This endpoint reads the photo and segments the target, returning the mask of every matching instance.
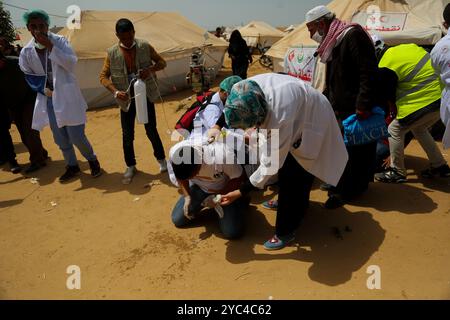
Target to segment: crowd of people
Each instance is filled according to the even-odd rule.
[[[326,6],[318,6],[306,13],[306,25],[312,39],[318,42],[317,56],[327,65],[325,91],[321,92],[299,79],[284,74],[268,73],[247,78],[247,69],[252,59],[245,41],[237,30],[232,33],[228,52],[232,60],[233,75],[220,82],[220,88],[195,115],[193,130],[188,138],[170,148],[168,162],[157,128],[154,104],[159,95],[156,72],[166,67],[166,61],[147,41],[136,38],[133,23],[127,19],[117,20],[115,28],[118,43],[108,49],[99,80],[115,98],[120,109],[124,161],[126,166],[121,183],[129,184],[137,172],[133,141],[135,134],[136,103],[132,84],[138,77],[146,83],[148,123],[144,127],[162,173],[168,171],[171,180],[183,193],[174,206],[171,217],[176,228],[185,227],[203,211],[216,211],[223,236],[231,240],[242,236],[245,228],[244,219],[252,191],[264,188],[276,180],[279,188],[277,201],[271,201],[269,207],[277,210],[275,232],[263,245],[268,250],[278,250],[291,243],[309,205],[310,193],[315,177],[323,181],[321,188],[329,193],[324,208],[335,209],[369,191],[370,182],[401,183],[408,181],[404,160],[405,137],[412,132],[430,159],[430,166],[420,173],[425,178],[450,177],[450,169],[428,129],[441,119],[446,126],[443,142],[444,148],[450,148],[450,105],[448,70],[450,63],[450,35],[445,36],[430,53],[413,43],[388,47],[380,37],[372,37],[360,25],[339,20]],[[49,32],[49,16],[41,9],[24,14],[26,25],[33,38],[21,51],[18,59],[1,50],[0,68],[1,94],[8,99],[1,109],[0,154],[2,163],[9,163],[12,173],[20,172],[9,131],[12,120],[16,124],[22,140],[30,154],[30,165],[25,171],[30,174],[46,165],[49,157],[38,133],[48,124],[66,163],[66,169],[59,179],[62,183],[74,180],[80,171],[74,147],[78,149],[89,164],[92,177],[99,177],[103,171],[85,132],[87,106],[74,73],[77,57],[66,38]],[[346,120],[353,115],[363,128],[374,117],[376,107],[382,107],[386,116],[382,126],[388,126],[389,137],[385,139],[371,138],[369,142],[349,144],[346,140]],[[450,4],[443,13],[446,28],[450,27]],[[386,170],[375,174],[380,155]]]

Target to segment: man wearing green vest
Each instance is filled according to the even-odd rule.
[[[129,184],[137,171],[135,155],[133,143],[134,139],[134,126],[136,114],[135,100],[132,98],[134,94],[133,89],[130,83],[132,79],[138,77],[145,81],[147,94],[148,117],[149,121],[145,125],[145,129],[147,136],[151,142],[154,150],[154,155],[160,165],[160,172],[167,172],[167,167],[164,150],[156,125],[156,118],[154,102],[159,96],[155,71],[163,70],[166,66],[166,62],[149,43],[143,40],[135,39],[135,32],[134,27],[131,21],[127,19],[119,19],[116,24],[116,35],[119,40],[119,43],[108,49],[108,54],[105,60],[103,68],[100,74],[100,81],[114,96],[121,109],[121,121],[123,136],[123,145],[125,161],[127,166],[122,181],[125,184]]]
[[[421,176],[432,178],[437,168],[442,176],[450,176],[450,170],[437,145],[428,129],[435,124],[440,118],[439,114],[441,91],[439,79],[432,67],[429,52],[415,44],[403,44],[393,47],[387,47],[380,38],[375,43],[380,68],[386,68],[391,70],[392,83],[396,83],[396,92],[394,101],[397,112],[396,117],[389,126],[389,144],[391,159],[390,167],[387,171],[374,175],[377,181],[389,183],[402,183],[407,181],[407,173],[404,163],[404,139],[407,132],[411,131],[426,153],[431,165],[429,169],[422,171]]]

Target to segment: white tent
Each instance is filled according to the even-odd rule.
[[[239,28],[239,31],[249,47],[255,47],[259,44],[265,47],[269,46],[269,47],[282,38],[283,38],[284,34],[283,32],[262,21],[253,21],[243,27]]]
[[[115,104],[112,95],[99,83],[99,76],[106,54],[106,50],[118,41],[115,35],[115,22],[121,18],[128,18],[133,22],[136,32],[136,38],[147,40],[166,60],[168,65],[164,70],[157,73],[161,93],[166,94],[187,87],[186,75],[189,71],[189,64],[191,53],[197,48],[203,48],[206,59],[206,66],[213,68],[212,74],[214,78],[222,65],[225,52],[228,45],[226,41],[211,35],[204,29],[196,25],[177,13],[161,12],[83,11],[81,15],[81,29],[70,30],[65,28],[58,33],[67,37],[76,52],[79,59],[77,66],[76,73],[83,94],[90,108]]]
[[[31,40],[32,36],[28,29],[24,27],[25,28],[16,28],[15,30],[17,35],[19,39],[14,41],[14,45],[19,45],[22,47],[23,47]]]
[[[388,45],[395,45],[403,43],[415,43],[421,45],[433,45],[441,39],[443,29],[442,24],[443,19],[442,16],[443,10],[448,1],[443,0],[346,0],[335,0],[326,5],[330,10],[335,13],[339,19],[346,21],[352,21],[357,22],[366,27],[370,33],[380,34]],[[283,64],[286,51],[291,47],[306,46],[314,46],[318,44],[311,40],[305,22],[293,31],[271,47],[271,48],[266,54],[270,56],[274,59],[274,69],[276,72],[283,71]],[[321,74],[316,78],[315,85],[318,88],[318,82],[324,81]],[[371,23],[370,17],[377,18],[381,23]],[[318,71],[323,73],[323,66],[319,66]]]

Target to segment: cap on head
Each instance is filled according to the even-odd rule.
[[[321,5],[312,9],[306,13],[306,23],[309,23],[319,19],[327,15],[328,14],[333,13],[325,6]]]
[[[219,88],[224,91],[230,94],[232,88],[234,84],[238,83],[238,82],[242,81],[242,78],[238,76],[230,76],[225,79],[220,83]]]
[[[23,16],[23,20],[27,26],[29,24],[30,20],[35,19],[40,19],[44,20],[47,25],[50,25],[50,20],[49,15],[43,10],[38,9],[30,11],[24,13]]]

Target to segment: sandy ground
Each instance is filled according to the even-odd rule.
[[[311,207],[298,233],[295,245],[274,253],[266,252],[261,245],[274,233],[275,213],[262,207],[261,203],[277,193],[274,189],[254,194],[252,205],[247,215],[247,232],[242,240],[228,241],[221,238],[215,214],[206,215],[191,228],[178,230],[171,223],[170,212],[178,196],[177,189],[171,186],[166,175],[159,174],[151,146],[141,126],[137,126],[135,143],[139,173],[130,186],[121,185],[121,176],[124,169],[118,108],[108,108],[88,112],[87,134],[106,173],[96,180],[90,177],[87,162],[80,156],[83,173],[79,179],[63,186],[57,180],[64,167],[61,153],[54,143],[49,128],[43,130],[42,139],[52,158],[47,167],[30,176],[12,175],[3,167],[0,171],[0,299],[270,299],[427,299],[450,299],[450,179],[423,180],[416,174],[427,165],[425,154],[415,140],[407,149],[406,163],[409,170],[409,183],[402,185],[372,184],[368,193],[357,201],[338,210],[328,211],[322,208],[327,195],[315,186],[311,196]],[[182,91],[165,98],[165,103],[156,105],[159,131],[167,152],[172,144],[168,132],[182,112],[176,111],[181,101],[191,95],[191,91]],[[81,273],[81,290],[68,290],[66,269],[72,265],[80,266]],[[381,290],[367,289],[368,266],[379,265],[381,273]],[[28,155],[14,127],[12,131],[19,163],[28,164]],[[265,72],[256,62],[250,69],[250,74]],[[221,73],[219,80],[230,74],[229,62],[225,62],[226,68]],[[38,184],[32,184],[31,177],[39,178]]]

